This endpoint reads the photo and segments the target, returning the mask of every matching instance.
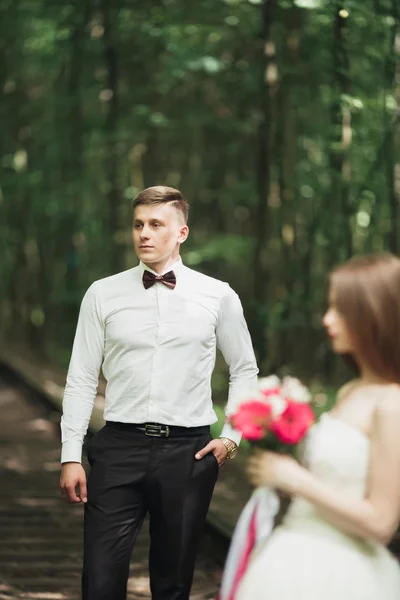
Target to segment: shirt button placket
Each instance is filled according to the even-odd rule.
[[[163,284],[155,283],[154,287],[156,294],[156,332],[154,353],[153,354],[151,367],[150,382],[149,398],[148,405],[148,421],[154,421],[156,420],[153,415],[154,405],[154,388],[156,385],[156,373],[157,357],[159,346],[160,328],[160,324],[162,312],[162,290]]]

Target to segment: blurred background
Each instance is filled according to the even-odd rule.
[[[183,248],[183,261],[189,266],[230,283],[242,300],[262,373],[290,373],[311,382],[336,385],[347,375],[331,353],[321,327],[328,271],[354,254],[385,250],[400,251],[400,6],[398,0],[225,0],[0,0],[0,333],[3,348],[25,348],[60,368],[67,367],[80,303],[86,288],[97,279],[138,264],[131,244],[132,198],[144,187],[163,183],[180,188],[191,205],[191,236]],[[221,360],[214,381],[217,392],[227,384]]]

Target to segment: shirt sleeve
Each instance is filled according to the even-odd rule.
[[[81,462],[83,440],[88,427],[97,391],[99,374],[103,359],[104,347],[104,322],[102,317],[101,304],[96,289],[96,284],[92,284],[82,300],[66,383],[63,400],[63,412],[61,420],[61,435],[62,445],[61,462]]]
[[[228,417],[234,412],[239,401],[258,392],[258,370],[251,339],[243,313],[243,309],[238,295],[227,285],[221,301],[219,318],[216,331],[217,337],[217,344],[223,355],[225,360],[229,367],[229,392],[225,413]],[[220,435],[228,438],[239,444],[242,435],[226,422]]]

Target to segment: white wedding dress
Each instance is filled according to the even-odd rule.
[[[253,552],[248,568],[238,590],[236,600],[400,600],[400,566],[394,556],[381,544],[350,536],[331,524],[319,514],[315,506],[297,497],[292,503],[281,525],[277,527],[264,545]],[[332,493],[360,499],[365,495],[371,441],[362,432],[326,413],[310,432],[305,449],[305,462],[312,473],[332,489]]]

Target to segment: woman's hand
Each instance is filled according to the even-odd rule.
[[[250,481],[255,487],[266,486],[277,489],[287,494],[291,495],[295,494],[301,480],[301,475],[304,470],[295,459],[291,457],[270,452],[262,451],[256,451],[249,459],[247,471]]]

